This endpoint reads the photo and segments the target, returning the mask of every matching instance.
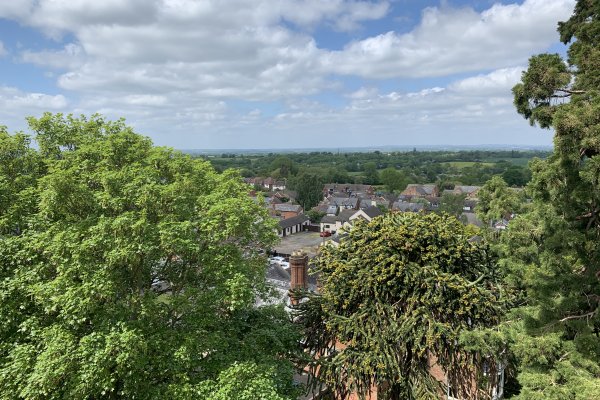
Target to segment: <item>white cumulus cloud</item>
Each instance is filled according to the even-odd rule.
[[[512,66],[523,62],[532,54],[548,47],[557,40],[556,23],[569,18],[575,4],[575,0],[526,0],[523,4],[495,5],[479,14],[471,8],[431,7],[424,10],[420,24],[412,31],[402,34],[392,31],[350,43],[343,50],[326,53],[322,58],[323,68],[334,73],[374,78],[442,76],[461,72]]]

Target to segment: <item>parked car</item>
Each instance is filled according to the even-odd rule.
[[[331,236],[331,232],[329,231],[324,231],[320,233],[320,237],[327,237]]]

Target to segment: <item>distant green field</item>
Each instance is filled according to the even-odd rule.
[[[484,166],[491,166],[494,164],[491,162],[483,162],[479,163],[473,162],[460,161],[456,161],[454,162],[450,162],[444,163],[447,165],[458,168],[463,168],[472,166],[475,164],[480,164]]]
[[[488,159],[489,162],[507,161],[514,165],[521,166],[527,166],[529,161],[533,158],[523,157],[521,158],[516,158],[496,159]]]

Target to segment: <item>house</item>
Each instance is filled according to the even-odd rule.
[[[320,231],[323,232],[327,231],[334,233],[350,222],[350,217],[354,215],[357,212],[354,210],[341,210],[338,215],[330,216],[332,215],[327,215],[322,218],[320,224]]]
[[[408,184],[404,191],[401,192],[401,196],[419,197],[434,196],[436,197],[439,196],[439,190],[436,184]]]
[[[338,206],[336,205],[328,205],[325,212],[327,216],[336,216],[338,213]]]
[[[483,227],[484,223],[480,220],[477,217],[475,213],[469,212],[464,212],[460,215],[464,216],[468,225],[473,225],[479,227]]]
[[[428,203],[427,207],[426,208],[430,211],[434,211],[438,209],[440,207],[442,199],[441,197],[433,196],[426,196],[425,199]]]
[[[478,203],[477,201],[473,200],[465,200],[463,206],[463,210],[467,212],[474,212],[475,208]]]
[[[455,195],[466,195],[467,200],[468,199],[477,199],[477,197],[478,191],[482,188],[479,186],[474,186],[456,185],[453,191],[451,192]]]
[[[281,202],[287,202],[285,201],[293,202],[295,201],[297,197],[297,193],[295,191],[287,190],[280,190],[274,189],[273,195],[271,196],[279,198],[283,201]]]
[[[436,184],[408,184],[405,190],[400,194],[404,196],[418,197],[435,196],[435,197],[439,196],[439,190]]]
[[[263,178],[257,177],[251,177],[249,178],[243,178],[243,181],[248,184],[251,185],[257,185],[262,186]]]
[[[369,222],[376,217],[384,213],[376,206],[371,206],[364,209],[354,210],[349,209],[340,211],[338,215],[331,216],[327,215],[322,218],[320,224],[320,231],[323,232],[327,231],[334,233],[339,232],[340,229],[351,227],[355,221],[361,219]]]
[[[273,189],[273,185],[275,182],[275,180],[273,178],[269,177],[265,179],[264,179],[262,183],[263,188],[268,189],[266,190],[272,191]]]
[[[279,237],[285,237],[292,234],[300,232],[304,230],[306,226],[310,225],[310,221],[308,217],[304,214],[300,214],[300,215],[286,219],[279,220],[279,226],[278,233]]]
[[[273,204],[273,208],[277,216],[281,216],[283,220],[286,219],[297,216],[303,213],[303,209],[300,205],[287,203],[282,203],[278,204]]]
[[[244,182],[250,185],[258,186],[262,188],[270,191],[285,190],[286,188],[286,184],[285,180],[276,180],[271,177],[266,178],[258,177],[253,177],[251,178],[243,178]]]
[[[275,181],[274,181],[272,186],[270,190],[277,191],[282,191],[286,189],[286,181],[284,180],[277,180]]]
[[[356,195],[361,194],[372,195],[374,194],[374,190],[373,186],[369,185],[355,184],[338,184],[332,183],[324,185],[323,192],[324,198],[336,192],[341,192],[346,193],[350,195]]]
[[[374,218],[378,216],[383,215],[383,213],[378,207],[374,206],[370,206],[368,207],[357,211],[351,216],[350,216],[349,220],[352,224],[356,219],[361,219],[365,220],[369,222]]]
[[[389,208],[392,202],[387,198],[383,196],[379,196],[375,195],[376,196],[359,196],[359,208],[364,209],[373,206],[377,206],[382,207]]]
[[[407,202],[402,201],[398,201],[393,203],[392,207],[392,211],[409,212],[419,212],[425,209],[425,204],[421,203]]]
[[[340,210],[349,209],[357,210],[359,207],[359,198],[355,197],[344,198],[336,197],[332,197],[328,199],[328,201],[329,205],[333,205],[337,206]]]

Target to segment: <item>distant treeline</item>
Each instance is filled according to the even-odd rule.
[[[283,179],[293,178],[303,172],[319,175],[325,182],[346,183],[387,184],[382,179],[385,170],[394,170],[401,174],[402,181],[413,183],[437,182],[442,186],[451,186],[455,184],[474,185],[482,185],[494,175],[501,175],[510,186],[524,186],[529,180],[531,175],[527,165],[532,158],[546,158],[550,152],[540,150],[524,151],[515,150],[507,151],[414,151],[403,152],[368,152],[338,153],[325,151],[321,152],[251,155],[225,153],[218,156],[200,156],[210,161],[215,168],[220,171],[231,168],[239,169],[244,177],[262,176]]]

